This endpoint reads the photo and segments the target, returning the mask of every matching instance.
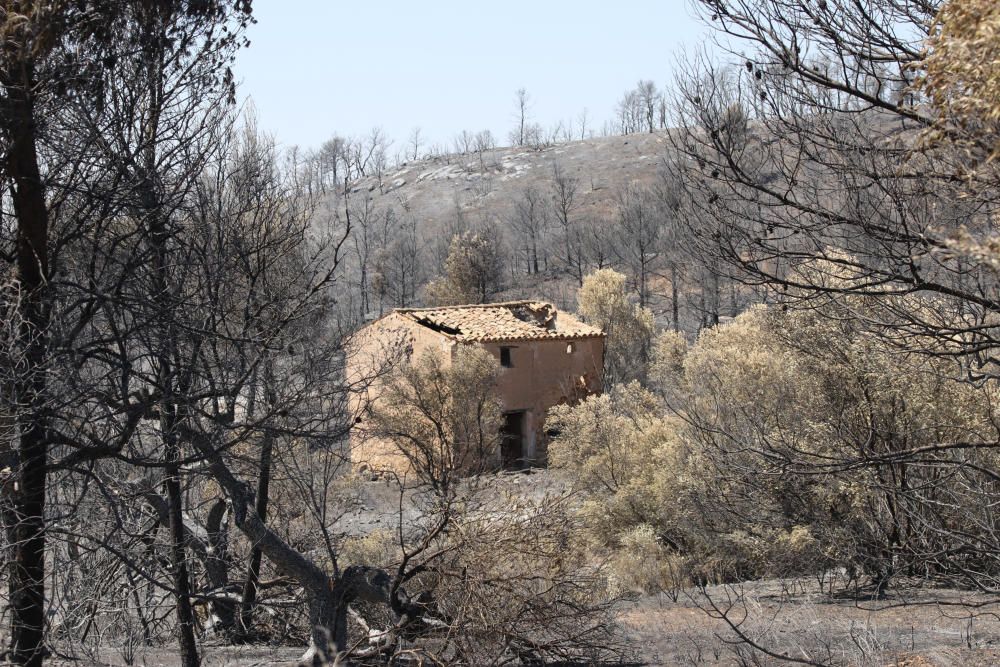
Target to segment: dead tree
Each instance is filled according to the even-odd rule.
[[[560,258],[567,271],[576,278],[578,285],[582,285],[584,269],[583,235],[579,224],[574,215],[579,204],[577,197],[579,186],[578,179],[568,174],[557,161],[553,167],[550,195],[555,217],[561,229],[563,245],[563,257]]]
[[[14,313],[19,324],[11,355],[24,361],[13,382],[13,403],[17,428],[16,459],[7,462],[9,479],[2,480],[9,548],[9,596],[11,608],[11,659],[15,664],[42,665],[45,618],[45,507],[47,464],[50,433],[45,376],[49,343],[49,214],[39,161],[37,125],[39,109],[35,98],[39,87],[37,53],[46,40],[56,39],[44,29],[33,35],[32,23],[26,19],[20,26],[13,25],[16,18],[4,18],[12,23],[2,28],[13,31],[0,59],[0,83],[2,87],[4,152],[0,168],[16,220],[15,277],[17,288]],[[31,18],[39,24],[55,18],[40,9]]]
[[[649,281],[658,267],[662,249],[661,241],[662,221],[650,191],[643,186],[633,183],[620,190],[616,200],[616,229],[619,234],[619,242],[612,245],[615,254],[634,279],[640,307],[649,305],[650,295]]]
[[[514,201],[514,209],[511,220],[511,225],[521,238],[519,244],[523,246],[526,272],[530,274],[537,274],[540,270],[539,255],[543,237],[549,225],[548,211],[544,204],[543,196],[535,187],[528,186],[521,191],[520,196]]]

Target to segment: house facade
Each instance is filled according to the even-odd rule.
[[[510,469],[545,464],[547,458],[544,420],[547,410],[559,404],[572,403],[602,390],[605,333],[544,302],[518,301],[501,303],[418,309],[398,309],[360,330],[348,362],[348,377],[365,388],[352,392],[352,413],[362,415],[351,436],[351,462],[357,467],[403,471],[408,463],[393,443],[382,442],[365,434],[363,414],[366,405],[378,401],[378,382],[363,383],[359,379],[375,377],[394,360],[418,357],[430,349],[449,364],[460,345],[477,345],[494,355],[502,369],[496,389],[504,410],[503,436],[497,464]]]

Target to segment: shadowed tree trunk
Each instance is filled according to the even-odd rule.
[[[150,110],[145,125],[147,135],[143,155],[143,177],[140,183],[141,198],[149,229],[149,240],[152,252],[151,297],[155,318],[162,331],[156,352],[157,388],[161,396],[159,403],[159,426],[164,448],[165,474],[164,486],[167,496],[170,534],[170,566],[176,604],[177,628],[181,664],[185,667],[196,667],[200,664],[194,633],[194,616],[191,601],[191,585],[186,559],[180,465],[180,450],[176,431],[179,415],[175,391],[179,390],[173,361],[176,356],[176,339],[173,295],[174,289],[171,284],[169,248],[171,233],[156,187],[158,164],[158,138],[162,92],[161,56],[151,56],[149,62]]]
[[[238,632],[245,640],[251,634],[252,618],[259,586],[262,555],[261,549],[255,544],[252,550],[241,600]],[[255,512],[263,523],[266,519],[274,439],[272,433],[265,433],[262,443],[259,464],[259,475],[255,503]],[[269,407],[274,401],[273,378],[269,371],[270,367],[265,364],[265,390]],[[252,405],[249,410],[251,420],[253,416]]]
[[[213,630],[224,636],[231,636],[236,628],[236,604],[229,594],[229,578],[230,562],[228,550],[227,502],[219,498],[210,509],[206,523],[206,547],[204,556],[206,573],[212,590],[216,597],[211,601],[211,608],[214,615]]]
[[[168,446],[167,459],[168,465],[165,483],[168,499],[170,538],[170,562],[177,609],[178,635],[181,662],[184,667],[197,667],[200,663],[194,635],[194,616],[191,601],[190,578],[186,562],[185,543],[180,477],[176,440],[172,435],[167,438],[172,441]]]
[[[348,593],[353,587],[341,577],[328,575],[324,570],[294,549],[268,528],[256,510],[253,497],[246,485],[233,475],[214,446],[198,433],[191,433],[192,441],[209,462],[213,477],[228,494],[232,503],[235,524],[282,573],[296,580],[303,588],[308,599],[311,635],[310,657],[332,660],[337,653],[347,648],[346,640]]]
[[[158,351],[158,387],[162,395],[160,402],[160,430],[164,445],[165,475],[164,485],[167,496],[170,538],[170,565],[176,603],[177,629],[181,663],[186,667],[196,667],[200,664],[194,634],[194,616],[191,601],[190,579],[186,562],[186,545],[179,460],[180,450],[176,432],[178,417],[174,393],[175,383],[172,360],[176,335],[173,331],[171,308],[168,302],[168,285],[167,234],[164,223],[154,209],[151,213],[152,242],[154,247],[153,300],[158,314],[164,321],[163,349]]]
[[[18,445],[13,495],[8,521],[12,553],[9,564],[9,585],[11,624],[11,651],[9,657],[12,663],[34,667],[42,666],[45,604],[44,568],[45,532],[44,516],[46,487],[48,424],[45,401],[46,387],[44,368],[47,357],[47,336],[49,321],[46,289],[48,224],[48,215],[37,157],[33,95],[34,75],[31,62],[22,64],[21,81],[10,81],[8,72],[0,73],[8,93],[6,113],[11,142],[5,169],[11,185],[11,197],[17,222],[17,248],[16,273],[20,291],[18,345],[24,355],[24,366],[15,387],[16,392]]]
[[[678,282],[679,278],[676,264],[672,264],[670,268],[671,296],[671,305],[672,329],[676,332],[680,331],[679,322],[679,287]]]

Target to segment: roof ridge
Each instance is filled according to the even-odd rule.
[[[398,316],[458,342],[491,342],[545,340],[569,340],[592,337],[605,337],[604,332],[569,313],[561,313],[551,302],[536,300],[518,300],[504,302],[423,308],[396,308],[386,316]],[[533,317],[525,317],[524,309],[529,311]]]
[[[435,311],[442,310],[475,309],[520,306],[536,304],[543,305],[556,309],[555,305],[549,301],[525,299],[510,301],[489,303],[471,304],[462,304],[447,306],[442,306],[415,308],[395,308],[392,312],[405,313]]]

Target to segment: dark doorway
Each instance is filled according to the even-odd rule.
[[[506,469],[519,469],[523,467],[524,459],[524,412],[505,413],[502,429],[501,460],[502,467]]]

